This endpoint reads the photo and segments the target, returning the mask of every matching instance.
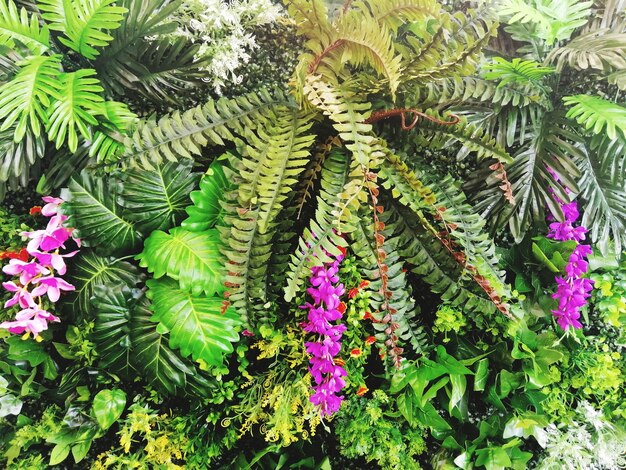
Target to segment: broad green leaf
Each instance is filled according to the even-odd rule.
[[[484,391],[487,381],[489,373],[489,362],[487,358],[484,358],[479,361],[475,374],[474,383],[473,387],[474,391]]]
[[[95,395],[93,402],[92,409],[96,419],[102,430],[106,430],[110,428],[112,424],[116,422],[124,411],[126,404],[126,393],[119,389],[113,389],[109,390],[102,390]]]
[[[90,301],[94,295],[96,287],[101,285],[112,286],[118,283],[122,283],[130,287],[142,281],[145,276],[133,265],[125,261],[121,261],[115,258],[99,256],[89,249],[84,249],[76,256],[69,272],[70,276],[69,281],[77,288],[71,295],[71,301],[64,301],[63,305],[69,313],[87,316],[93,312]]]
[[[144,267],[158,279],[166,275],[178,281],[182,290],[191,292],[194,296],[203,293],[207,295],[219,294],[224,291],[225,269],[225,259],[220,251],[221,242],[219,232],[215,229],[211,229],[204,232],[190,232],[182,228],[178,227],[171,230],[170,234],[160,231],[155,231],[145,242],[143,252],[136,257],[140,262],[140,266]]]
[[[224,208],[221,203],[224,197],[224,194],[232,188],[233,184],[229,182],[224,172],[223,166],[219,161],[214,161],[200,181],[199,190],[193,191],[190,195],[193,204],[188,206],[186,211],[189,217],[182,222],[182,227],[193,232],[201,232],[214,227],[216,223],[221,222],[226,213]]]
[[[144,297],[135,307],[132,312],[130,328],[130,333],[133,349],[132,359],[135,366],[150,384],[166,395],[178,395],[184,392],[198,396],[205,397],[212,393],[215,384],[208,381],[197,369],[191,361],[182,358],[168,346],[168,336],[157,332],[157,324],[149,319],[153,314],[149,309],[149,301]]]
[[[86,246],[94,247],[97,252],[105,255],[122,253],[134,250],[139,242],[139,236],[133,224],[121,216],[121,209],[117,204],[117,189],[113,181],[109,178],[101,178],[84,171],[80,175],[71,178],[68,188],[64,188],[61,192],[61,197],[66,201],[62,207],[62,211],[70,217],[65,225],[75,228],[78,235]]]
[[[178,283],[170,279],[157,279],[147,281],[148,290],[147,295],[152,301],[151,309],[154,313],[152,320],[160,323],[160,331],[167,330],[170,334],[170,347],[179,349],[184,357],[192,356],[195,361],[202,360],[213,366],[220,366],[223,362],[223,355],[231,353],[233,349],[232,343],[240,340],[236,330],[241,322],[239,318],[232,309],[228,308],[222,313],[223,300],[215,297],[211,298],[193,295],[188,292],[180,290]]]
[[[19,415],[21,411],[23,403],[17,396],[11,394],[7,394],[0,397],[0,418],[4,418],[10,415]]]
[[[155,230],[166,230],[178,224],[182,218],[190,201],[189,194],[196,184],[199,176],[191,172],[192,164],[187,160],[179,163],[169,162],[155,166],[154,170],[140,170],[136,168],[128,170],[122,175],[122,188],[119,195],[118,202],[124,209],[123,214],[126,219],[134,223],[138,231],[147,236]]]

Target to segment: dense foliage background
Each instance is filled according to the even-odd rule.
[[[626,1],[505,0],[501,2],[413,0],[286,0],[280,4],[270,0],[0,0],[0,251],[5,276],[0,317],[0,466],[11,469],[62,468],[320,468],[626,469],[626,265],[622,255],[626,225]]]

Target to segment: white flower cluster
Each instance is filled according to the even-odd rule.
[[[187,0],[174,16],[179,25],[174,35],[185,37],[200,45],[195,59],[206,62],[201,68],[208,72],[206,80],[212,84],[216,92],[220,93],[223,86],[228,82],[240,83],[244,77],[237,75],[237,68],[251,59],[250,53],[256,46],[255,38],[250,31],[253,27],[274,22],[281,14],[281,8],[269,0]]]
[[[588,402],[584,401],[575,409],[579,419],[562,428],[558,428],[552,424],[545,429],[548,437],[544,456],[536,468],[543,470],[559,470],[563,468],[581,470],[616,470],[626,468],[626,431],[616,426],[607,420],[601,411],[595,410]]]

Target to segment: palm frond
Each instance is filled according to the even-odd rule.
[[[626,108],[607,100],[595,96],[583,95],[577,95],[573,96],[568,96],[563,98],[564,103],[572,108],[568,110],[566,117],[575,120],[586,128],[596,134],[606,132],[610,139],[616,139],[618,135],[622,138],[626,138]]]
[[[13,48],[20,44],[26,46],[32,53],[40,55],[50,49],[49,37],[49,31],[46,25],[40,25],[36,14],[29,14],[25,8],[18,9],[13,0],[0,1],[0,45],[7,46]]]

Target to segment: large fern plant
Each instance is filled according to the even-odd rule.
[[[154,329],[169,336],[168,346],[206,367],[220,367],[242,327],[257,335],[264,324],[294,323],[311,267],[325,262],[345,247],[356,259],[362,278],[370,280],[370,308],[376,319],[377,338],[397,366],[402,355],[419,353],[426,347],[413,292],[414,275],[424,280],[449,303],[479,312],[509,315],[509,294],[493,243],[484,230],[485,222],[468,203],[457,182],[432,172],[419,147],[396,146],[398,131],[418,141],[449,139],[470,147],[479,159],[495,159],[501,164],[513,160],[496,141],[459,116],[440,113],[414,101],[416,90],[427,90],[430,82],[471,74],[497,25],[486,9],[451,14],[433,0],[356,1],[331,15],[322,1],[289,0],[285,4],[298,31],[307,41],[288,94],[271,90],[210,102],[185,111],[140,121],[124,142],[124,152],[105,161],[109,176],[95,177],[85,173],[72,179],[65,194],[69,223],[98,256],[122,257],[133,253],[151,277],[140,297],[149,299]],[[192,194],[187,218],[180,223],[178,188],[187,187],[185,172],[195,157],[215,159]],[[140,351],[144,346],[134,343],[132,333],[129,340],[116,339]],[[95,316],[107,315],[97,304],[98,293],[95,289]],[[133,284],[120,295],[133,299]],[[214,157],[218,148],[229,150],[219,158]],[[221,318],[221,329],[215,329],[215,318]],[[115,192],[103,191],[102,181]],[[131,306],[128,322],[135,317]]]

